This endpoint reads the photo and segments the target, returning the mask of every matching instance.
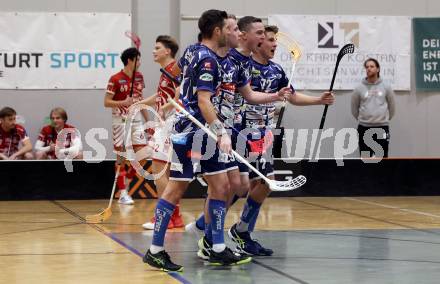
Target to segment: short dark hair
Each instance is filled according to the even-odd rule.
[[[175,39],[168,35],[159,35],[156,39],[156,43],[160,42],[161,43],[167,48],[170,49],[171,53],[171,57],[173,57],[174,58],[178,51],[179,47]]]
[[[55,113],[59,114],[62,119],[63,119],[65,123],[66,122],[68,118],[67,113],[64,109],[60,107],[55,107],[57,108],[52,109],[50,113],[50,119],[52,118],[52,114]]]
[[[222,29],[228,16],[227,12],[214,9],[212,9],[204,12],[201,16],[198,21],[198,26],[200,30],[202,38],[203,39],[207,38],[208,39],[212,37],[214,29],[218,26],[221,30]]]
[[[366,64],[371,61],[371,63],[372,61],[379,70],[378,75],[379,78],[380,76],[380,65],[378,61],[376,59],[372,58],[367,58],[369,59],[365,60],[364,64],[364,68],[366,68]]]
[[[125,67],[128,63],[128,60],[131,59],[131,60],[135,60],[136,57],[137,59],[137,56],[141,56],[141,55],[140,51],[136,48],[134,46],[123,51],[120,58],[124,65]]]
[[[197,38],[197,39],[199,43],[201,42],[203,38],[202,39],[202,34],[203,33],[199,32]]]
[[[277,34],[279,32],[279,28],[277,26],[273,25],[266,25],[265,28],[265,33],[270,32],[275,33],[273,34]]]
[[[262,23],[262,20],[253,16],[247,16],[240,18],[238,22],[238,26],[240,31],[248,31],[251,24],[252,25],[254,23]]]
[[[16,115],[16,111],[13,108],[9,107],[5,107],[0,110],[0,118],[2,118],[3,120],[3,118]]]

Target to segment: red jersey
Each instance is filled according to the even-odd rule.
[[[9,132],[5,132],[1,126],[0,124],[0,152],[5,155],[9,157],[18,151],[19,142],[29,139],[29,138],[26,131],[22,125],[16,124],[14,128]]]
[[[41,129],[40,133],[38,137],[38,140],[43,142],[44,144],[43,148],[44,147],[50,146],[51,143],[57,144],[57,139],[58,133],[53,126],[49,125],[47,125]],[[67,140],[63,141],[62,145],[57,145],[62,147],[63,148],[70,148],[71,146],[72,140],[73,138],[71,133],[66,134],[66,139]],[[49,157],[55,158],[56,156],[54,151],[46,152]],[[76,128],[73,125],[65,124],[63,129],[69,128],[74,129]]]
[[[175,88],[173,82],[168,77],[163,74],[161,74],[157,91],[158,96],[156,100],[156,104],[157,110],[168,102],[168,94],[171,98],[175,99]],[[172,61],[171,63],[167,65],[164,69],[169,73],[171,73],[174,65],[176,61]]]
[[[113,96],[113,100],[122,101],[129,97],[132,84],[131,83],[131,78],[121,70],[121,71],[113,75],[110,79],[107,86],[107,93],[112,94]],[[140,72],[136,72],[135,75],[134,80],[133,101],[134,103],[142,100],[142,92],[145,87],[143,76]],[[116,108],[112,108],[112,115],[118,117],[126,117],[128,111],[128,107],[118,107]]]

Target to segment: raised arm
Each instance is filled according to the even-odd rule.
[[[295,92],[294,94],[288,97],[288,100],[291,104],[299,106],[318,105],[330,105],[334,103],[334,94],[330,92],[325,92],[321,94],[322,95],[318,97],[306,95],[298,92]]]

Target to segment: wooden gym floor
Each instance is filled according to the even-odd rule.
[[[196,238],[180,229],[173,230],[167,235],[166,247],[175,261],[185,266],[184,273],[166,273],[157,271],[142,263],[141,258],[151,240],[151,232],[142,230],[141,224],[151,217],[155,204],[154,200],[136,200],[135,206],[121,206],[114,202],[112,218],[100,225],[87,225],[82,218],[86,215],[98,213],[99,209],[106,206],[106,200],[0,202],[0,262],[2,283],[270,283],[439,283],[440,275],[440,197],[375,197],[317,198],[270,198],[263,206],[254,236],[267,246],[273,248],[276,253],[271,257],[258,257],[245,266],[212,268],[196,258]],[[203,199],[187,199],[182,201],[181,207],[185,222],[192,221],[203,208]],[[226,224],[227,229],[237,220],[243,203],[242,199],[230,209]]]

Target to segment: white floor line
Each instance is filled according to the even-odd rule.
[[[440,218],[440,215],[433,214],[415,210],[402,208],[394,206],[384,204],[376,202],[362,200],[360,199],[348,197],[344,197],[344,199],[355,201],[362,203],[378,206],[391,209],[396,209],[401,211],[415,214],[432,217],[436,218]]]

